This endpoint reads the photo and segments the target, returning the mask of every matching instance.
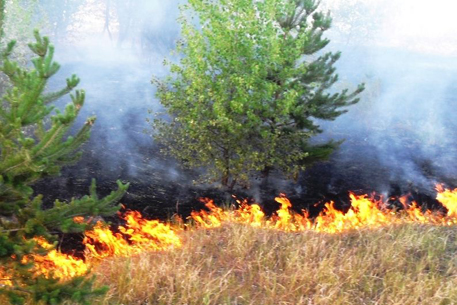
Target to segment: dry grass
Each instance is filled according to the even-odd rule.
[[[330,235],[311,232],[291,233],[260,229],[242,225],[229,223],[218,229],[185,231],[183,248],[165,252],[148,253],[128,258],[116,258],[105,260],[96,269],[99,283],[109,285],[111,289],[101,304],[285,304],[453,304],[457,304],[457,234],[454,227],[443,227],[416,225],[393,226],[375,230],[362,230],[342,234]]]

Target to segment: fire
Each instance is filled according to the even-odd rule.
[[[436,187],[437,192],[438,192],[437,196],[437,200],[442,203],[444,207],[448,210],[447,215],[449,217],[455,219],[457,218],[457,188],[453,190],[447,189],[443,189],[445,188],[441,185],[439,183]]]
[[[77,276],[85,275],[89,270],[89,265],[82,260],[60,252],[53,248],[53,246],[43,239],[39,238],[35,238],[38,245],[43,248],[49,250],[45,256],[37,255],[26,256],[24,259],[24,263],[30,260],[34,261],[34,269],[31,271],[37,274],[41,274],[48,278],[50,277],[57,278],[64,280]]]
[[[237,220],[240,222],[245,224],[249,224],[255,227],[262,227],[264,223],[265,215],[258,204],[254,204],[250,205],[245,201],[242,202],[238,201],[239,205],[240,203],[240,208],[236,211],[237,215]]]
[[[203,210],[199,212],[191,211],[191,219],[193,219],[197,225],[206,228],[213,228],[221,226],[223,222],[230,221],[230,213],[215,205],[212,199],[205,198],[201,198],[201,200],[210,211],[210,214]]]
[[[11,277],[6,271],[3,267],[0,267],[0,289],[3,286],[13,286],[13,281],[12,283]]]
[[[267,217],[258,204],[249,204],[245,201],[236,200],[240,208],[233,210],[227,210],[216,206],[212,200],[203,199],[208,211],[192,212],[190,218],[195,226],[186,223],[186,229],[197,228],[212,228],[219,227],[228,222],[234,222],[261,228],[290,232],[311,231],[330,233],[337,233],[364,228],[375,228],[391,224],[408,223],[419,223],[439,225],[457,225],[457,189],[451,190],[437,185],[437,200],[448,210],[446,215],[425,211],[415,202],[409,202],[406,196],[397,199],[402,203],[404,210],[399,212],[388,208],[387,201],[364,195],[357,195],[350,192],[351,207],[345,212],[336,209],[334,202],[325,203],[323,211],[316,217],[311,218],[306,211],[294,212],[290,200],[283,194],[274,199],[280,204],[280,208],[271,217]],[[129,256],[138,254],[145,251],[159,251],[175,249],[182,245],[180,234],[181,227],[155,220],[145,220],[138,211],[127,211],[123,217],[126,222],[125,226],[119,226],[115,232],[101,222],[97,222],[93,229],[85,233],[84,243],[86,248],[85,261],[57,251],[54,246],[39,238],[35,238],[38,247],[48,250],[47,255],[30,255],[25,257],[23,263],[34,262],[33,273],[63,280],[88,273],[91,267],[101,259],[116,256]],[[0,286],[13,286],[13,279],[8,274],[8,269],[0,267]],[[85,222],[83,217],[74,218],[74,222]]]
[[[84,243],[86,247],[85,256],[85,260],[80,259],[70,255],[62,253],[56,249],[43,238],[34,238],[37,247],[49,251],[44,255],[35,254],[26,256],[20,261],[24,264],[33,262],[33,267],[31,271],[35,276],[42,275],[48,278],[54,278],[64,281],[76,276],[84,275],[88,273],[92,265],[96,264],[96,259],[100,259],[113,256],[128,256],[140,253],[146,251],[152,251],[165,250],[181,246],[181,240],[177,233],[181,230],[168,224],[162,223],[157,220],[147,220],[143,219],[140,213],[135,211],[130,211],[125,214],[126,225],[118,227],[119,233],[114,233],[106,226],[99,221],[93,229],[85,233]],[[0,268],[0,286],[13,286],[13,276],[9,273],[7,269]],[[74,221],[80,223],[86,221],[81,217],[74,217]]]
[[[25,264],[33,262],[33,268],[29,271],[37,277],[41,276],[58,279],[63,281],[68,280],[76,276],[81,276],[87,274],[91,266],[81,259],[76,258],[70,255],[62,253],[54,248],[54,246],[49,243],[43,238],[38,237],[34,239],[37,247],[49,251],[44,255],[35,254],[31,255],[27,255],[22,258],[21,263]],[[8,269],[0,268],[0,286],[14,286],[14,278]]]
[[[169,224],[162,223],[157,220],[144,220],[138,211],[130,211],[125,214],[126,225],[118,227],[119,233],[114,233],[100,222],[98,222],[94,229],[85,233],[85,238],[83,242],[86,247],[86,254],[88,257],[101,259],[106,257],[115,256],[128,256],[147,251],[165,250],[181,246],[181,240],[177,234],[180,229],[174,228]]]
[[[364,228],[374,228],[392,224],[417,222],[439,225],[448,225],[457,224],[457,189],[451,190],[445,189],[441,186],[437,186],[437,199],[448,211],[446,216],[422,210],[415,201],[408,203],[406,196],[399,198],[405,209],[401,214],[387,208],[387,203],[382,199],[375,199],[366,195],[358,195],[350,193],[351,206],[346,213],[336,209],[334,202],[325,203],[325,207],[321,213],[312,220],[305,210],[298,214],[291,210],[292,205],[284,194],[274,199],[280,204],[279,210],[268,219],[258,205],[247,205],[245,201],[240,203],[241,207],[235,211],[229,212],[216,207],[212,201],[205,203],[209,211],[192,212],[191,217],[197,225],[207,228],[217,227],[228,221],[248,224],[253,226],[290,232],[296,232],[308,230],[327,233],[335,233]]]

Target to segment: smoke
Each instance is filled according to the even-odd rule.
[[[81,1],[79,9],[75,14],[73,23],[69,24],[67,30],[72,33],[68,40],[58,41],[56,59],[62,64],[62,70],[57,78],[63,78],[75,72],[81,79],[80,87],[87,92],[86,103],[80,116],[82,122],[88,115],[97,115],[97,120],[89,145],[87,145],[99,162],[102,170],[119,177],[127,178],[137,175],[146,164],[164,172],[165,166],[148,156],[153,147],[151,137],[143,131],[150,129],[146,121],[149,109],[154,112],[160,110],[160,104],[154,99],[154,89],[150,82],[152,75],[164,76],[168,73],[162,64],[163,60],[173,48],[179,34],[178,25],[170,26],[178,16],[177,1],[110,1],[109,29],[106,20],[107,1]],[[169,169],[170,177],[175,175],[175,169]]]
[[[351,26],[344,26],[344,19],[335,21],[338,27],[329,35],[335,39],[329,48],[343,50],[343,56],[339,64],[338,71],[344,83],[352,84],[356,80],[366,82],[367,88],[359,104],[351,108],[348,113],[330,123],[324,123],[326,131],[324,138],[336,135],[347,140],[331,161],[340,164],[342,172],[346,166],[348,173],[354,168],[360,171],[359,176],[371,182],[372,188],[381,191],[389,190],[393,183],[406,190],[412,186],[431,192],[436,182],[455,184],[456,129],[455,122],[456,81],[457,77],[456,68],[457,42],[453,34],[457,28],[453,21],[452,4],[440,1],[432,6],[412,1],[375,1],[371,4],[366,1],[351,1],[354,11],[334,15],[341,17],[355,15]],[[377,20],[376,24],[371,26],[370,31],[360,31],[368,17]],[[366,175],[367,169],[376,170]],[[346,186],[343,182],[339,181],[341,187]],[[358,32],[364,35],[357,37]]]
[[[321,122],[325,132],[314,140],[341,139],[347,140],[328,162],[317,165],[306,173],[298,183],[285,182],[279,179],[272,179],[277,191],[283,190],[305,196],[314,196],[316,185],[326,186],[322,192],[332,193],[346,192],[350,189],[376,190],[387,193],[395,184],[406,190],[412,185],[431,191],[435,182],[457,183],[455,179],[456,133],[455,107],[457,99],[457,74],[455,57],[457,53],[457,26],[453,20],[453,4],[443,0],[428,4],[415,1],[374,0],[322,1],[323,9],[330,9],[334,18],[334,28],[326,35],[332,40],[326,50],[343,51],[337,67],[340,80],[335,89],[355,88],[358,83],[365,82],[367,87],[358,104],[349,108],[347,113],[332,122]],[[168,72],[162,63],[170,54],[179,38],[178,9],[183,0],[116,1],[112,0],[73,0],[71,10],[63,8],[59,11],[52,5],[43,6],[44,16],[53,22],[47,30],[56,45],[56,58],[62,65],[62,70],[56,78],[54,86],[64,85],[64,78],[75,72],[81,79],[80,87],[86,89],[87,97],[78,125],[82,124],[87,116],[96,114],[98,118],[90,142],[85,147],[83,159],[78,165],[65,171],[62,179],[68,179],[67,184],[78,183],[74,177],[91,177],[112,181],[119,178],[138,184],[152,186],[143,190],[155,198],[166,193],[171,199],[179,196],[178,190],[190,185],[193,175],[182,170],[173,160],[164,158],[152,140],[150,127],[146,120],[150,109],[154,114],[162,110],[160,104],[154,97],[154,88],[150,82],[152,76],[165,76]],[[261,198],[259,186],[250,193]]]

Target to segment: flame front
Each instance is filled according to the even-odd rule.
[[[53,248],[54,247],[43,239],[36,238],[37,244],[43,248],[51,250],[44,256],[38,255],[25,256],[24,261],[30,260],[34,261],[34,269],[31,270],[36,274],[41,274],[48,278],[51,277],[58,278],[64,280],[77,276],[85,275],[89,270],[89,265],[85,263],[82,259],[79,259],[67,254],[62,253]]]
[[[404,210],[400,213],[387,208],[387,203],[380,199],[376,200],[366,195],[358,195],[350,193],[351,206],[345,213],[335,208],[334,202],[325,203],[325,209],[316,217],[312,218],[304,211],[297,213],[292,211],[292,205],[288,198],[282,194],[274,199],[280,204],[280,208],[271,217],[267,217],[258,204],[249,204],[245,201],[237,201],[240,207],[235,210],[226,210],[216,206],[212,200],[204,199],[205,204],[209,211],[192,212],[189,218],[193,220],[196,228],[213,228],[218,227],[228,222],[235,222],[261,228],[295,232],[311,230],[319,232],[336,233],[363,228],[375,228],[391,224],[406,223],[424,223],[438,225],[457,225],[457,189],[450,190],[437,185],[437,199],[447,211],[446,215],[423,210],[414,202],[408,202],[406,195],[398,199],[404,205]],[[92,265],[101,259],[114,256],[130,256],[146,251],[157,251],[168,250],[180,247],[182,243],[180,236],[180,227],[154,220],[144,220],[139,212],[129,210],[123,218],[126,222],[125,226],[119,226],[116,233],[99,221],[92,230],[85,232],[84,244],[86,248],[85,253],[85,261],[55,250],[52,245],[41,239],[36,239],[37,246],[50,250],[46,255],[30,255],[24,258],[24,263],[34,261],[33,273],[65,280],[75,276],[86,274]],[[13,285],[12,279],[8,274],[8,270],[0,267],[0,285]],[[75,218],[74,222],[83,222],[84,218]],[[194,227],[186,225],[188,229]]]
[[[100,222],[96,225],[94,229],[85,233],[85,238],[83,242],[86,247],[86,256],[99,259],[112,256],[128,256],[146,251],[166,250],[175,247],[181,246],[181,240],[177,234],[179,229],[170,227],[171,225],[162,223],[157,220],[147,220],[143,219],[140,213],[136,211],[130,211],[125,214],[126,225],[118,227],[119,233],[114,233]]]
[[[425,223],[439,225],[450,225],[457,224],[457,189],[449,190],[437,185],[437,199],[448,211],[446,215],[437,214],[430,211],[422,211],[415,201],[408,203],[406,196],[399,198],[405,209],[401,214],[386,208],[388,204],[381,199],[377,200],[366,195],[358,195],[350,193],[351,206],[346,213],[336,209],[334,202],[325,203],[323,211],[314,219],[310,218],[306,211],[295,213],[291,210],[292,204],[283,194],[274,199],[280,204],[279,210],[268,219],[257,204],[247,205],[245,201],[240,203],[241,207],[235,211],[225,211],[215,206],[211,200],[206,205],[209,211],[192,212],[191,217],[197,225],[207,228],[218,227],[224,222],[237,222],[254,226],[291,232],[310,230],[328,233],[334,233],[363,228],[375,228],[390,224],[407,223]]]
[[[36,243],[37,248],[41,248],[49,251],[44,255],[34,254],[26,255],[21,259],[21,263],[24,264],[33,263],[33,267],[30,271],[35,277],[42,276],[49,278],[55,278],[63,281],[68,280],[76,276],[82,276],[88,273],[90,265],[81,259],[62,253],[54,248],[53,245],[49,244],[45,239],[37,237],[33,239]],[[0,286],[14,286],[14,277],[8,269],[0,268]]]

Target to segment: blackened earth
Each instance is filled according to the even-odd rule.
[[[130,188],[121,201],[127,209],[140,211],[145,217],[165,220],[177,214],[185,218],[194,210],[200,210],[205,208],[199,197],[213,198],[216,204],[237,204],[232,196],[258,202],[268,215],[279,209],[279,204],[273,200],[280,193],[285,193],[291,201],[295,211],[307,210],[313,218],[323,209],[326,202],[334,201],[337,208],[346,211],[350,206],[349,191],[359,194],[370,194],[374,192],[387,198],[395,198],[388,201],[393,207],[402,208],[396,197],[407,194],[411,200],[415,200],[425,209],[444,210],[436,200],[435,182],[443,183],[448,187],[457,187],[457,178],[446,170],[446,164],[454,164],[452,158],[443,163],[443,158],[438,162],[429,156],[425,157],[416,153],[424,146],[417,138],[394,129],[383,131],[387,136],[380,137],[387,152],[399,156],[412,163],[419,179],[409,176],[382,161],[377,152],[378,143],[374,142],[368,129],[365,134],[336,125],[333,129],[338,131],[335,138],[346,140],[330,159],[316,164],[301,174],[298,181],[286,181],[278,174],[271,175],[268,181],[255,181],[250,189],[236,189],[230,192],[211,185],[195,185],[191,182],[198,178],[198,173],[184,170],[173,160],[164,157],[150,135],[151,128],[146,122],[148,110],[154,107],[152,87],[148,75],[128,82],[129,73],[122,69],[102,67],[98,69],[90,66],[90,74],[84,76],[85,66],[65,66],[63,77],[75,72],[83,79],[82,86],[88,92],[87,100],[74,131],[84,123],[85,118],[95,113],[98,117],[90,139],[82,149],[83,155],[77,164],[63,168],[61,176],[43,179],[34,186],[35,193],[44,195],[45,206],[50,207],[55,199],[64,200],[81,197],[89,193],[91,178],[96,178],[99,196],[105,196],[115,189],[117,179],[130,183]],[[81,249],[81,235],[64,235],[61,240],[62,249],[78,253]],[[447,96],[450,104],[457,102],[457,88],[452,87]],[[123,222],[116,216],[105,219],[113,223],[113,228]],[[444,155],[457,156],[457,150],[454,146]],[[457,132],[457,123],[449,122],[456,128],[449,128]],[[448,134],[450,138],[457,139],[457,134]]]

